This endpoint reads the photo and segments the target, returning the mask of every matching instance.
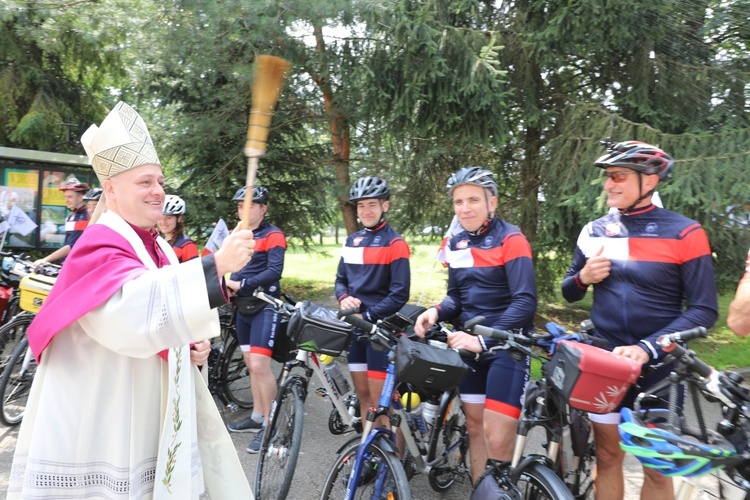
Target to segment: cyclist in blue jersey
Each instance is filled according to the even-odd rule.
[[[699,326],[711,327],[717,319],[717,295],[710,246],[705,232],[698,222],[652,204],[651,197],[659,182],[669,178],[675,160],[660,148],[636,140],[613,144],[608,153],[596,160],[594,165],[604,170],[607,205],[616,210],[586,225],[580,233],[571,266],[562,282],[562,293],[568,302],[581,300],[591,285],[594,290],[591,318],[595,326],[595,335],[606,339],[615,352],[645,365],[652,365],[663,361],[665,354],[656,343],[658,336]],[[597,499],[622,499],[624,492],[623,465],[624,453],[619,446],[618,422],[620,407],[631,407],[637,392],[667,377],[672,368],[670,363],[647,373],[626,396],[617,411],[606,415],[591,414],[597,453],[597,470],[595,485]],[[642,497],[671,499],[674,493],[671,479],[645,466]]]
[[[184,234],[184,215],[186,211],[186,204],[183,199],[175,195],[166,195],[163,210],[164,217],[156,224],[168,243],[172,246],[180,262],[185,262],[198,257],[198,248],[191,238]]]
[[[729,307],[729,313],[727,323],[731,330],[739,336],[748,336],[750,333],[750,252],[749,250],[746,263],[746,271],[738,286],[735,296]]]
[[[90,186],[86,183],[82,183],[76,178],[70,178],[59,190],[64,192],[65,201],[70,213],[66,219],[65,231],[66,230],[64,243],[62,247],[56,250],[46,257],[35,261],[33,265],[36,268],[46,263],[51,263],[66,258],[88,224],[90,217],[83,199],[86,192],[90,191]]]
[[[254,232],[255,250],[252,260],[240,271],[232,274],[226,285],[236,293],[234,300],[237,307],[236,324],[237,336],[247,366],[250,371],[250,382],[254,405],[252,414],[243,420],[229,424],[228,429],[233,432],[258,432],[247,448],[248,453],[255,453],[259,451],[271,406],[277,390],[277,384],[271,368],[271,359],[275,337],[280,319],[273,306],[253,297],[253,292],[260,287],[267,294],[278,298],[281,294],[280,281],[282,275],[286,245],[285,235],[280,229],[264,220],[268,209],[269,190],[262,186],[254,186],[248,226]],[[242,217],[246,188],[238,189],[232,200],[237,202],[238,217]]]
[[[342,309],[357,308],[364,319],[373,323],[397,312],[407,303],[410,290],[410,250],[403,238],[386,222],[385,215],[389,208],[390,190],[385,180],[374,176],[366,176],[357,180],[350,189],[349,201],[356,205],[358,219],[365,228],[348,236],[343,246],[335,282],[335,295]],[[348,357],[349,367],[363,416],[370,407],[376,407],[386,376],[388,364],[387,353],[374,350],[366,341],[354,338],[349,348]]]
[[[483,324],[494,328],[532,330],[537,301],[531,247],[520,229],[493,215],[498,205],[497,186],[491,172],[485,168],[472,166],[461,168],[449,178],[447,188],[452,198],[454,211],[462,228],[448,243],[445,256],[449,267],[448,294],[439,305],[430,308],[418,317],[414,331],[420,336],[438,321],[465,321],[479,315],[486,317]],[[516,424],[521,412],[521,400],[529,372],[529,360],[515,362],[505,350],[478,362],[468,362],[475,369],[464,379],[459,388],[466,415],[469,437],[472,479],[476,481],[483,471],[488,457],[500,460],[510,460],[514,449]],[[448,341],[450,347],[482,353],[497,342],[491,339],[474,336],[460,331],[450,335]]]

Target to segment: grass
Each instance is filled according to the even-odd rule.
[[[340,246],[331,237],[324,239],[324,245],[317,245],[312,253],[306,253],[292,241],[286,254],[282,285],[283,290],[298,299],[307,299],[327,305],[335,305],[334,282],[340,255]],[[707,339],[690,343],[690,346],[703,361],[719,369],[733,369],[750,365],[750,337],[743,339],[736,336],[726,326],[727,308],[733,297],[733,291],[719,295],[719,319],[711,330]],[[428,307],[439,302],[444,296],[447,283],[447,272],[434,258],[439,242],[411,244],[411,286],[410,303]],[[588,293],[585,299],[573,305],[566,303],[560,295],[551,301],[539,303],[535,323],[540,330],[550,320],[574,329],[583,320],[589,317],[592,294]]]

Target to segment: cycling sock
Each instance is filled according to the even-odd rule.
[[[252,421],[259,423],[264,421],[264,415],[259,413],[253,412],[252,411],[251,417]]]

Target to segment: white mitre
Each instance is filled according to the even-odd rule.
[[[145,164],[160,164],[158,157],[145,122],[133,108],[121,101],[110,112],[99,127],[91,125],[81,138],[81,142],[91,162],[93,168],[101,182],[123,171]]]

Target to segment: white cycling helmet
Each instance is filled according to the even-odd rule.
[[[185,214],[186,209],[186,205],[183,199],[178,196],[174,195],[166,195],[165,202],[163,208],[163,215],[181,215]]]

